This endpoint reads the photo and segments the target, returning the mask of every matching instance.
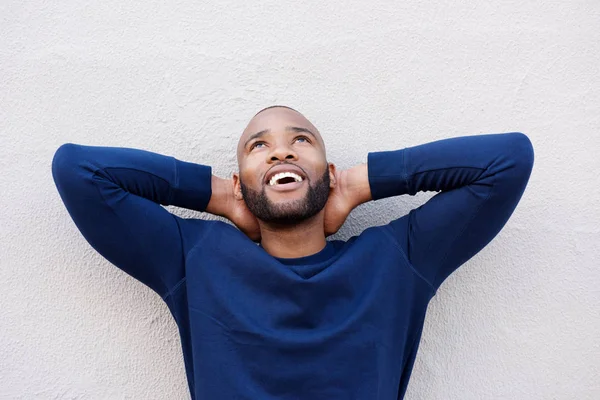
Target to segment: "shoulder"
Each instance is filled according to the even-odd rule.
[[[349,240],[362,240],[383,239],[390,240],[395,243],[395,236],[398,226],[401,225],[407,221],[407,216],[403,216],[388,223],[383,224],[369,227],[365,229],[359,234],[349,239]]]
[[[233,225],[219,220],[213,220],[193,218],[181,218],[177,217],[180,228],[182,237],[184,241],[184,246],[189,248],[193,247],[200,242],[204,242],[214,240],[223,240],[224,238],[229,241],[238,237],[248,239],[246,235]]]
[[[352,236],[346,240],[331,240],[334,244],[336,248],[348,248],[358,246],[358,247],[373,246],[377,246],[377,248],[388,246],[398,247],[398,243],[397,238],[394,234],[394,230],[390,223],[376,226],[368,227],[358,234]]]

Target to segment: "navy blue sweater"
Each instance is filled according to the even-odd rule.
[[[51,170],[60,195],[75,224],[92,247],[113,264],[153,289],[166,303],[178,325],[191,398],[213,400],[225,399],[384,400],[403,399],[416,356],[428,303],[445,278],[487,245],[508,221],[524,191],[533,167],[534,153],[529,137],[521,133],[500,133],[449,138],[399,150],[368,153],[367,166],[373,200],[423,191],[439,191],[429,201],[403,216],[395,216],[388,224],[369,228],[346,241],[330,240],[319,253],[300,258],[286,259],[273,257],[233,226],[219,221],[177,217],[160,205],[172,205],[204,212],[211,197],[211,167],[137,149],[64,144],[55,152]]]

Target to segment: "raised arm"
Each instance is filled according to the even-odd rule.
[[[496,236],[511,216],[523,194],[533,168],[534,154],[532,143],[524,133],[515,132],[456,137],[440,140],[400,150],[368,153],[368,178],[372,200],[405,194],[413,195],[421,191],[441,191],[419,207],[412,210],[406,215],[389,223],[386,228],[416,270],[436,290],[448,276],[482,249]]]
[[[179,226],[181,219],[167,211],[161,205],[172,205],[204,212],[211,198],[211,167],[182,161],[171,157],[133,148],[89,146],[67,143],[58,148],[52,161],[52,174],[59,193],[72,219],[90,245],[109,261],[145,284],[164,297],[184,277],[184,257]]]

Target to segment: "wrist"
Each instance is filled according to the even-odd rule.
[[[212,175],[211,180],[211,197],[205,212],[227,218],[233,199],[233,181],[229,179],[225,179]]]
[[[353,208],[372,200],[368,177],[368,168],[367,164],[360,164],[353,167],[348,170],[348,188],[353,200]]]

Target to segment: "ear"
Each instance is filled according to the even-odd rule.
[[[233,183],[234,196],[236,200],[243,200],[243,196],[242,194],[240,181],[238,173],[233,173],[232,177]]]
[[[332,189],[336,187],[337,183],[337,179],[336,166],[332,163],[328,163],[329,174],[330,180],[330,188]]]

